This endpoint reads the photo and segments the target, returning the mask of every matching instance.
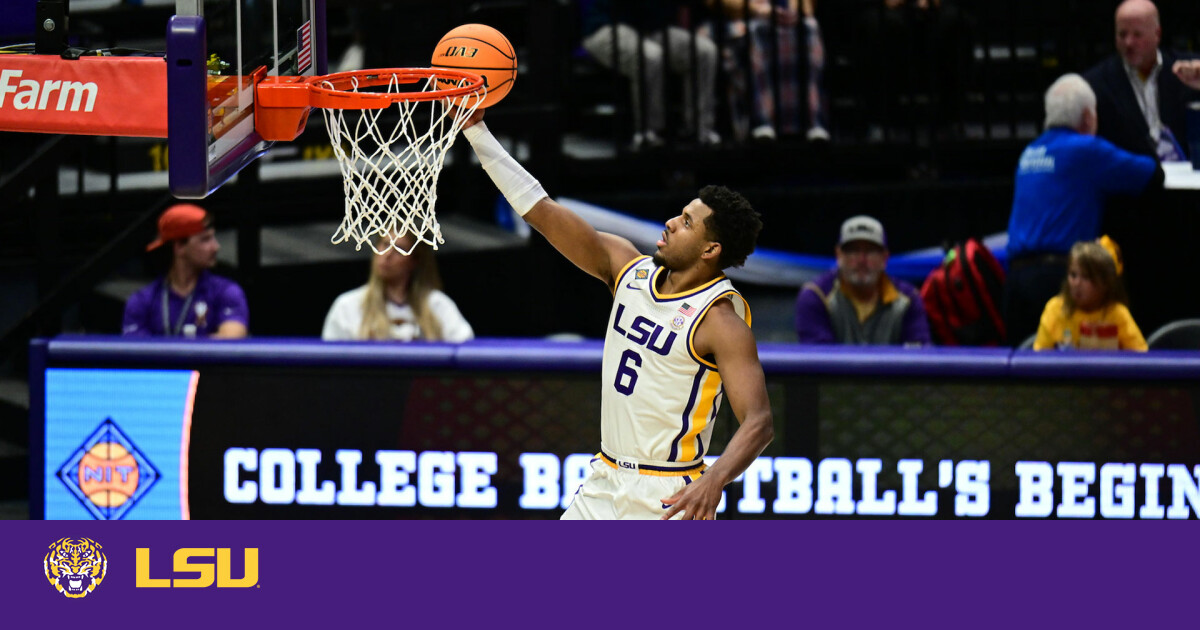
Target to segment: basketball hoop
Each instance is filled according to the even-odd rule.
[[[437,182],[447,152],[462,127],[487,94],[482,77],[466,71],[440,68],[412,68],[352,71],[308,78],[270,77],[257,85],[256,129],[267,140],[293,140],[303,130],[309,107],[322,108],[335,156],[339,161],[346,196],[344,220],[330,240],[335,243],[354,241],[358,250],[365,243],[379,255],[392,248],[407,255],[422,241],[436,249],[444,242],[436,216]],[[405,250],[399,241],[408,233],[416,237],[413,245]],[[394,120],[384,114],[392,111],[399,116]],[[376,245],[375,238],[380,237],[382,247]]]

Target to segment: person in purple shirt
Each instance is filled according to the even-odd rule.
[[[209,273],[216,263],[219,246],[210,216],[203,208],[190,204],[177,204],[166,210],[158,221],[158,238],[147,246],[147,252],[167,244],[171,249],[171,264],[165,275],[132,295],[126,302],[122,330],[124,336],[162,336],[233,339],[246,337],[248,333],[248,308],[243,290],[234,281]]]
[[[902,280],[890,278],[886,272],[888,252],[884,230],[880,222],[872,217],[860,215],[846,220],[841,227],[839,242],[835,249],[837,268],[804,285],[798,297],[796,307],[796,328],[800,343],[811,344],[894,345],[930,345],[931,338],[924,305],[916,288]]]

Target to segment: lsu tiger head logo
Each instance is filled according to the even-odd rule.
[[[69,598],[82,598],[91,593],[104,579],[107,569],[107,559],[101,551],[101,545],[90,538],[62,538],[52,543],[44,560],[44,568],[46,577],[56,590]]]

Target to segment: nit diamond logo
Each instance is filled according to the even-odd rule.
[[[162,475],[133,442],[110,417],[105,419],[57,471],[58,478],[97,520],[121,520],[153,486]]]

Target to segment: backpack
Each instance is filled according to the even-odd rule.
[[[1005,328],[1001,309],[1005,271],[993,255],[978,239],[972,238],[948,250],[942,264],[928,275],[923,284],[920,293],[926,309],[934,342],[940,345],[984,346],[997,346],[1005,343]]]

